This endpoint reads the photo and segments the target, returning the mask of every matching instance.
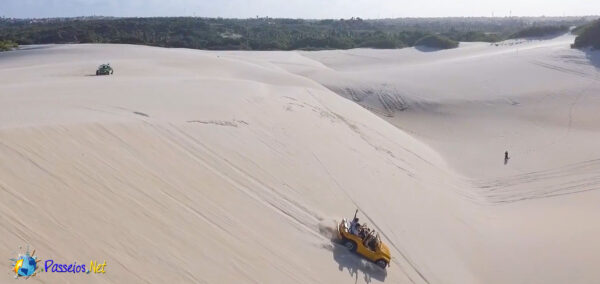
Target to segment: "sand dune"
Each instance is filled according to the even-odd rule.
[[[600,276],[594,266],[600,259],[600,227],[597,222],[600,179],[598,114],[600,77],[595,54],[568,49],[569,36],[542,41],[462,44],[459,49],[427,53],[416,49],[301,52],[215,52],[122,45],[63,45],[37,46],[0,54],[0,252],[5,268],[19,245],[31,244],[42,259],[51,258],[65,263],[107,260],[107,272],[102,275],[71,275],[44,272],[30,280],[43,282],[128,283],[526,283],[596,283]],[[380,232],[395,258],[386,272],[331,243],[332,224],[359,208],[363,220]],[[93,77],[94,67],[108,61],[116,68],[114,76]],[[512,158],[503,165],[503,151],[509,150]],[[14,276],[7,270],[3,282]]]

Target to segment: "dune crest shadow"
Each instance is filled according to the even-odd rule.
[[[594,50],[590,48],[585,51],[586,57],[594,67],[600,70],[600,50]]]
[[[417,45],[419,46],[414,46],[415,49],[422,52],[435,52],[440,51],[445,49],[440,48],[428,47],[430,46]]]

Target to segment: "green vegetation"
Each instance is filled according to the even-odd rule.
[[[575,40],[573,47],[580,48],[588,47],[592,47],[596,49],[600,49],[600,20],[598,20],[593,23],[582,28]]]
[[[510,36],[510,38],[520,38],[539,37],[552,36],[561,34],[569,31],[569,27],[565,25],[560,26],[534,26],[526,28]]]
[[[8,51],[18,47],[18,44],[12,41],[7,40],[4,40],[0,41],[0,51]]]
[[[473,31],[462,33],[450,31],[450,32],[443,34],[448,38],[456,41],[467,42],[496,42],[500,41],[504,39],[499,34],[495,33],[488,33]]]
[[[600,49],[600,20],[598,20],[593,23],[582,28],[578,35],[575,39],[575,44],[574,42],[573,47],[577,48],[590,47],[590,46],[595,49]]]
[[[427,35],[420,39],[415,43],[415,46],[422,46],[439,49],[449,49],[458,47],[459,43],[453,40],[437,35]]]
[[[166,47],[179,47],[215,50],[284,50],[307,49],[346,49],[359,47],[374,48],[397,48],[413,45],[416,40],[426,34],[425,32],[384,30],[361,19],[341,20],[337,21],[329,20],[317,21],[286,19],[249,19],[245,20],[233,19],[173,18],[122,18],[124,19],[52,20],[36,23],[15,23],[4,26],[0,25],[0,38],[10,39],[21,44],[74,43],[112,43],[141,44]]]
[[[571,33],[576,35],[580,35],[583,31],[584,30],[588,27],[592,25],[594,23],[588,23],[586,24],[580,25],[571,30]]]
[[[493,42],[503,40],[520,30],[535,25],[579,25],[589,22],[587,18],[436,18],[364,20],[359,18],[332,20],[275,19],[269,18],[235,19],[179,17],[173,18],[126,18],[85,17],[79,18],[33,19],[12,19],[0,18],[0,40],[9,40],[22,45],[31,44],[66,43],[114,43],[137,44],[166,47],[178,47],[215,50],[272,50],[377,48],[398,48],[415,45],[419,39],[440,48],[454,47],[456,41],[478,41]]]

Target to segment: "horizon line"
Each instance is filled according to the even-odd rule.
[[[0,19],[31,20],[52,19],[66,19],[89,18],[116,18],[125,19],[132,18],[136,19],[145,18],[189,18],[212,19],[235,19],[239,20],[260,19],[281,19],[304,20],[349,20],[353,19],[370,20],[383,20],[406,19],[447,19],[470,18],[500,19],[515,18],[583,18],[596,17],[600,18],[600,15],[588,14],[590,15],[563,15],[559,16],[553,15],[529,16],[447,16],[417,16],[397,17],[365,18],[358,16],[347,18],[327,18],[277,17],[265,16],[245,17],[232,17],[210,16],[179,15],[177,16],[117,16],[95,15],[67,16],[45,17],[14,17],[0,16]]]

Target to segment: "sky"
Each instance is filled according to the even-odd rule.
[[[15,18],[30,18],[88,16],[94,15],[127,17],[172,16],[186,16],[240,18],[257,17],[307,18],[316,19],[331,18],[335,19],[355,17],[370,18],[477,16],[559,16],[600,15],[600,0],[457,0],[453,1],[435,0],[0,0],[0,16]]]

